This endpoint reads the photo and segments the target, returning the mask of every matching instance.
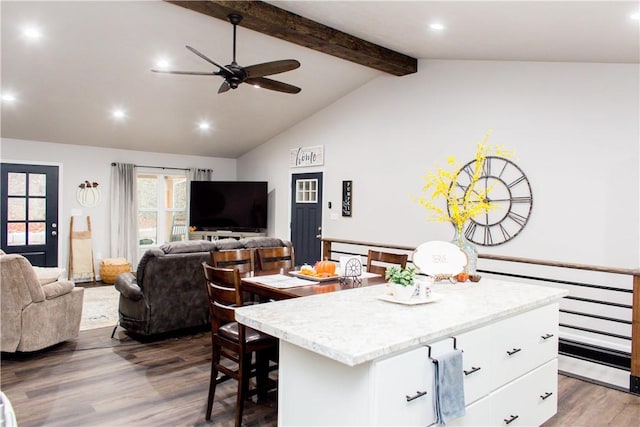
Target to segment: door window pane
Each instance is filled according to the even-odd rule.
[[[8,198],[8,206],[7,219],[10,221],[22,221],[26,220],[26,198]]]
[[[46,221],[46,200],[43,198],[29,198],[29,208],[28,219],[31,221]]]
[[[8,246],[21,246],[26,244],[26,224],[23,222],[19,223],[9,223],[7,226],[7,242]]]
[[[44,222],[30,222],[28,225],[28,245],[41,245],[46,243],[45,224]]]
[[[138,212],[138,233],[140,241],[139,240],[140,245],[149,245],[154,244],[157,240],[157,212]]]
[[[44,197],[46,194],[46,174],[29,174],[29,196],[40,196]]]
[[[317,189],[318,179],[300,179],[296,181],[296,203],[317,203],[318,199],[318,194]]]
[[[26,196],[26,173],[20,173],[8,172],[8,196]]]

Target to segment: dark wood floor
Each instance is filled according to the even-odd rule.
[[[2,354],[1,371],[1,389],[12,402],[20,427],[39,426],[199,426],[205,425],[233,426],[236,382],[231,381],[219,386],[211,423],[205,422],[204,415],[210,368],[210,335],[203,332],[151,342],[141,342],[130,338],[121,330],[110,340],[111,327],[81,332],[77,340],[61,344],[44,351],[27,355]],[[640,397],[560,375],[559,390],[559,412],[544,426],[637,426],[640,418]],[[277,413],[275,396],[262,403],[247,402],[243,424],[249,426],[275,426]]]

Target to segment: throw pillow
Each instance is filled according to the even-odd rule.
[[[277,247],[285,246],[282,240],[278,238],[268,237],[252,237],[250,238],[246,238],[241,240],[245,248]]]
[[[51,267],[43,267],[33,266],[33,268],[39,281],[41,285],[44,285],[55,282],[60,278],[65,271],[65,268]]]
[[[160,248],[165,254],[191,253],[194,252],[208,252],[215,249],[215,243],[210,241],[202,240],[193,240],[191,241],[185,241],[173,242],[161,245]]]

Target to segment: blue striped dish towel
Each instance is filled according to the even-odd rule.
[[[445,424],[454,419],[465,415],[464,380],[463,371],[462,354],[462,350],[455,350],[442,355],[434,359],[435,365],[435,385],[436,419],[438,424]]]

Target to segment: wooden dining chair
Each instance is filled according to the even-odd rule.
[[[207,403],[206,420],[210,420],[215,393],[217,384],[232,378],[238,382],[236,402],[235,425],[237,427],[241,425],[245,400],[252,394],[257,393],[259,397],[266,395],[269,369],[269,362],[277,353],[278,339],[235,322],[235,308],[241,306],[243,302],[240,290],[240,275],[238,269],[227,269],[213,267],[203,261],[206,290],[209,300],[209,305],[211,320],[212,354],[210,384]],[[256,376],[256,389],[249,391],[249,381],[252,376]],[[234,363],[220,362],[223,357]],[[254,352],[256,363],[252,363]]]
[[[256,249],[256,254],[258,261],[258,266],[260,270],[292,269],[295,265],[294,247],[284,246],[280,247],[260,248]]]
[[[401,254],[391,253],[369,250],[367,258],[367,271],[371,273],[378,274],[385,278],[386,268],[390,266],[399,266],[405,269],[408,258],[408,254]]]
[[[254,252],[250,249],[237,249],[233,250],[211,251],[211,263],[213,267],[220,268],[237,268],[242,277],[244,275],[248,275],[255,270]]]

